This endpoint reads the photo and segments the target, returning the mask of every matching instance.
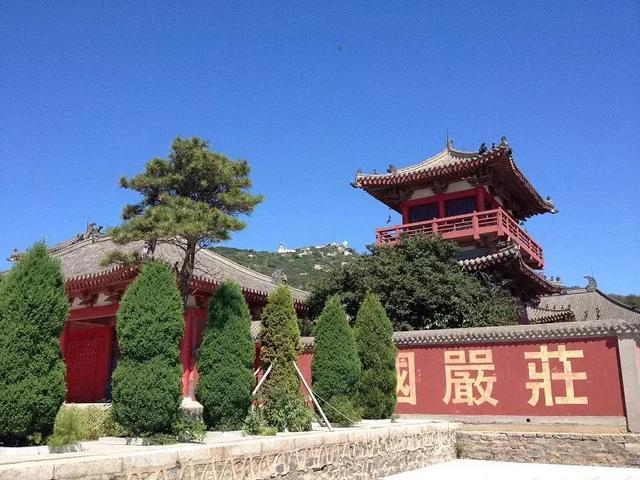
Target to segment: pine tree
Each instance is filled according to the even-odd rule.
[[[289,289],[281,284],[270,296],[262,317],[262,329],[260,337],[261,350],[260,355],[262,366],[266,369],[269,365],[273,365],[271,372],[263,387],[262,396],[265,418],[269,425],[279,430],[300,431],[309,429],[311,421],[311,411],[306,405],[304,398],[300,389],[300,381],[294,365],[301,350],[300,333],[296,315]]]
[[[197,137],[187,138],[177,137],[171,145],[171,151],[167,158],[154,158],[146,164],[145,171],[131,178],[122,177],[119,182],[122,187],[139,192],[143,197],[139,203],[126,205],[122,212],[123,223],[110,231],[115,241],[122,244],[137,240],[145,240],[152,251],[157,244],[169,243],[181,252],[181,259],[177,266],[180,289],[185,305],[195,266],[196,251],[229,238],[232,232],[242,230],[246,225],[237,215],[251,213],[264,197],[250,193],[252,183],[249,177],[250,167],[246,160],[233,160],[220,153],[211,151],[208,142]],[[112,252],[103,262],[122,261],[122,253]]]
[[[143,266],[139,275],[126,291],[117,314],[116,326],[120,357],[118,365],[113,376],[113,412],[115,420],[133,433],[139,435],[170,432],[179,411],[182,390],[181,379],[182,372],[179,355],[179,346],[184,327],[182,299],[173,273],[169,266],[156,262],[151,262]]]
[[[327,302],[322,313],[316,321],[315,330],[314,353],[312,365],[313,388],[317,396],[327,401],[338,410],[337,403],[343,408],[349,404],[353,405],[361,368],[353,331],[348,323],[346,313],[338,297],[334,296]],[[343,422],[344,418],[331,408],[327,408],[326,413],[330,421]],[[352,406],[348,412],[340,412],[350,418],[353,411]]]
[[[396,402],[396,378],[395,361],[397,352],[393,339],[393,332],[392,325],[378,297],[372,293],[367,293],[358,311],[354,331],[362,369],[358,386],[358,403],[363,409],[364,418],[388,418],[394,413]]]
[[[43,243],[37,243],[21,258],[0,284],[0,444],[12,445],[36,442],[51,433],[56,415],[66,396],[65,369],[59,345],[59,338],[68,314],[68,303],[59,262],[52,257]]]
[[[208,311],[208,321],[201,346],[199,350],[198,365],[200,377],[197,389],[197,397],[204,407],[204,420],[208,427],[220,430],[232,430],[240,428],[249,408],[254,379],[252,368],[255,355],[255,346],[251,334],[251,315],[239,285],[231,282],[225,282],[218,289],[209,302]]]

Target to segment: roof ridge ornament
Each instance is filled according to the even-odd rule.
[[[500,145],[498,146],[506,146],[510,145],[508,143],[507,137],[503,135],[501,138]]]
[[[595,292],[597,289],[597,283],[596,279],[592,276],[584,276],[585,280],[586,278],[588,282],[588,284],[586,287],[587,292]]]

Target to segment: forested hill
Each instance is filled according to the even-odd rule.
[[[281,248],[281,252],[256,251],[249,249],[241,249],[226,247],[212,247],[211,250],[229,259],[249,268],[270,276],[276,271],[280,270],[286,275],[288,284],[294,287],[305,289],[322,274],[322,272],[351,261],[359,255],[356,251],[348,247],[345,242],[344,244],[331,243],[326,245],[305,247],[290,250]]]

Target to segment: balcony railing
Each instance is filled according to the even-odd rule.
[[[494,234],[500,237],[506,236],[518,244],[525,256],[525,260],[531,259],[534,267],[543,269],[543,254],[542,249],[520,226],[504,209],[498,209],[455,216],[377,229],[376,234],[376,245],[395,243],[405,236],[411,236],[423,234],[438,234],[447,239],[470,238],[478,241],[482,235]]]

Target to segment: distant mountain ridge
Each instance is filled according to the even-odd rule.
[[[211,247],[212,251],[246,267],[270,276],[279,277],[284,274],[288,284],[294,287],[308,290],[311,284],[321,276],[323,272],[352,261],[359,256],[358,252],[348,246],[347,242],[337,243],[334,242],[322,245],[302,247],[293,249],[287,248],[281,243],[277,251],[273,252],[227,247]]]

